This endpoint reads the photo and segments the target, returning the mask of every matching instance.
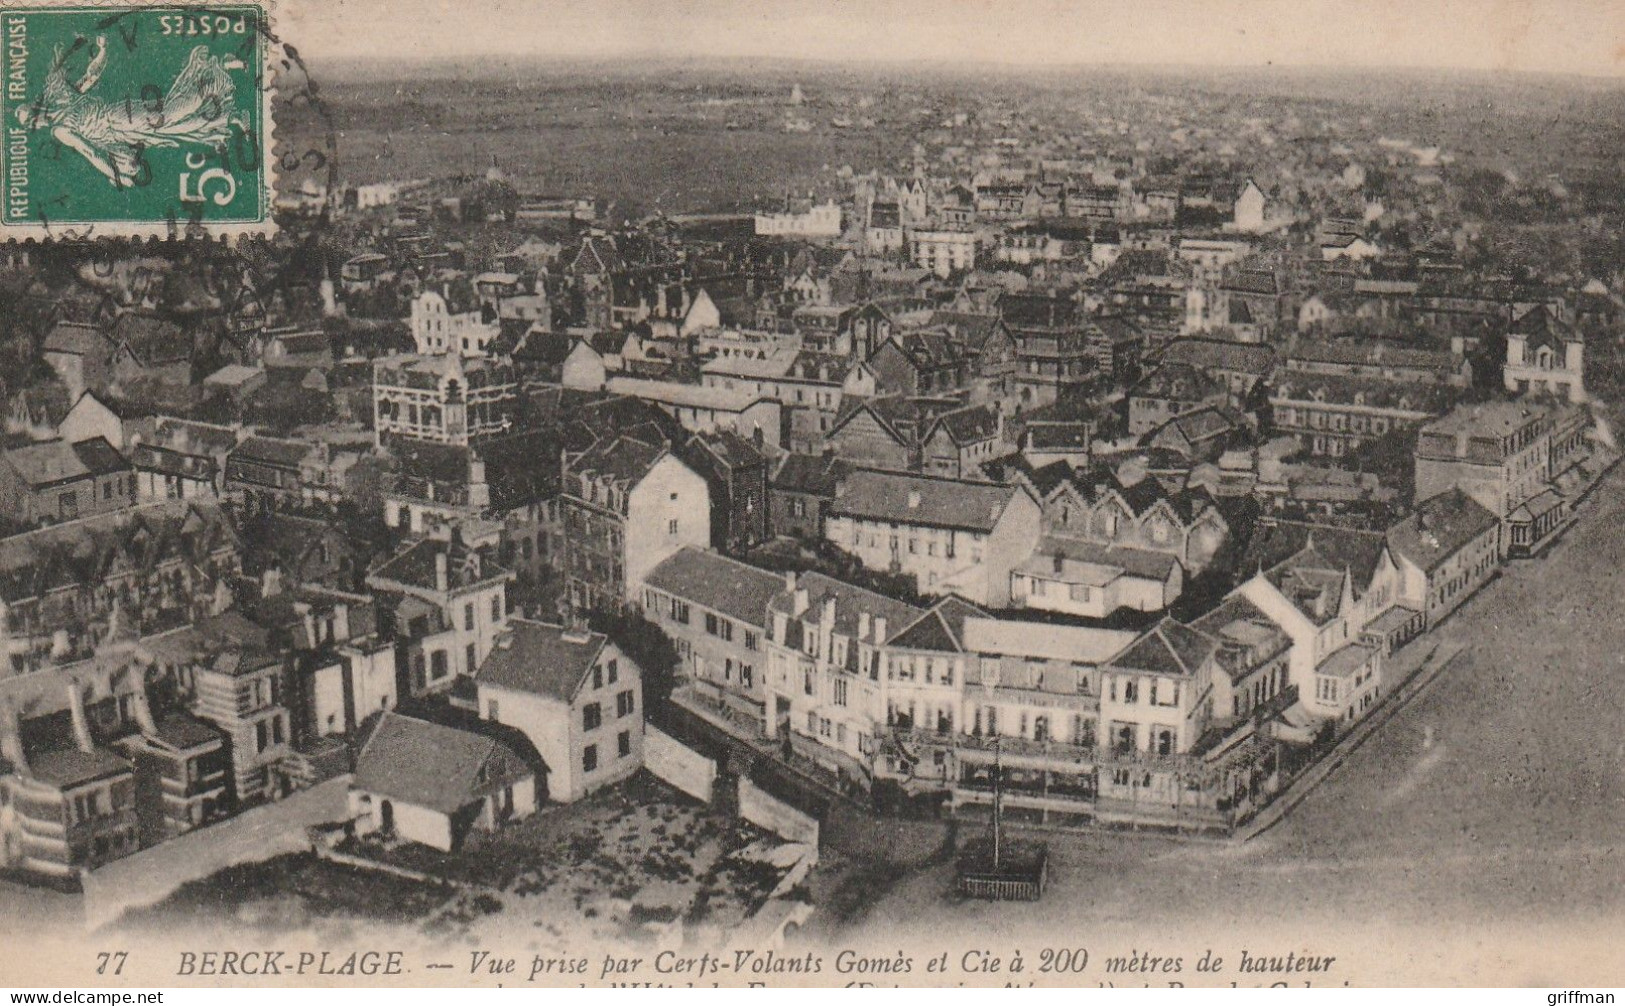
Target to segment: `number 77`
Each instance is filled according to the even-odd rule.
[[[98,965],[96,971],[98,975],[106,975],[109,964],[113,965],[112,975],[121,975],[128,956],[127,952],[120,951],[118,952],[101,952],[97,953]]]

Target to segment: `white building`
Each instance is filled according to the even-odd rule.
[[[630,775],[643,765],[644,727],[640,668],[602,634],[516,617],[475,677],[480,717],[518,729],[528,737],[548,767],[546,795],[557,802],[572,802]]]
[[[842,211],[838,204],[830,201],[809,206],[805,210],[766,214],[757,214],[754,218],[755,234],[761,236],[839,237],[842,231]]]

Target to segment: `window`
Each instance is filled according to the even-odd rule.
[[[257,752],[263,752],[269,745],[269,726],[268,721],[262,720],[256,724],[256,730]]]
[[[472,631],[474,628],[474,605],[471,603],[467,603],[464,609],[464,627],[465,631]]]
[[[747,664],[740,664],[740,683],[744,688],[749,689],[753,687],[754,672],[753,665]]]
[[[592,673],[592,685],[593,689],[600,689],[604,686],[603,671],[603,665],[594,665]]]
[[[633,691],[627,690],[618,694],[616,699],[617,717],[625,717],[635,712],[635,697]]]
[[[598,766],[598,755],[596,745],[588,745],[583,749],[582,760],[582,765],[584,773],[590,773],[596,770]]]
[[[690,620],[690,609],[688,604],[673,597],[671,604],[671,617],[673,621],[680,622],[684,624],[688,624]]]
[[[583,721],[583,729],[589,731],[597,729],[602,723],[602,711],[599,703],[592,703],[583,707],[582,713]]]
[[[501,621],[503,613],[502,610],[502,598],[499,594],[491,598],[491,620],[493,623]]]
[[[679,532],[679,518],[671,518],[668,522],[668,534],[675,537]]]
[[[618,756],[623,758],[631,755],[631,734],[627,731],[623,731],[618,734],[617,740]]]
[[[476,645],[470,642],[465,649],[465,673],[473,674],[477,669]]]
[[[437,650],[430,653],[430,681],[437,681],[446,677],[449,673],[448,661],[446,651]]]
[[[760,647],[758,634],[751,630],[746,630],[744,634],[744,645],[747,650],[752,651],[758,651]]]
[[[496,722],[500,722],[499,715],[499,704],[497,699],[488,699],[487,708],[487,719]]]
[[[1131,677],[1124,679],[1123,686],[1123,697],[1122,701],[1126,704],[1133,704],[1137,702],[1138,696],[1138,683],[1137,679]]]
[[[839,706],[846,706],[848,703],[848,682],[841,678],[837,678],[834,682],[834,703]]]
[[[618,658],[611,658],[606,665],[607,675],[607,680],[609,684],[615,684],[618,680]]]

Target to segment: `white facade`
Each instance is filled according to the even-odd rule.
[[[838,204],[832,201],[810,207],[807,211],[800,213],[757,214],[754,219],[754,230],[757,235],[801,236],[806,237],[839,237],[842,229],[842,212]]]
[[[915,265],[944,278],[955,272],[967,271],[975,268],[976,263],[978,239],[974,233],[966,231],[939,231],[917,230],[909,235],[910,255]]]
[[[424,290],[412,301],[410,325],[418,353],[425,355],[453,353],[468,356],[484,355],[488,345],[500,331],[495,321],[484,322],[480,307],[476,304],[473,310],[462,312],[451,311],[443,295],[436,290]]]

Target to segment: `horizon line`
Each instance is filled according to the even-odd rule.
[[[452,66],[475,73],[491,71],[486,63],[467,64],[468,59],[540,62],[596,63],[629,59],[693,66],[769,62],[804,66],[1019,71],[1039,73],[1140,70],[1158,72],[1205,73],[1266,72],[1278,71],[1360,75],[1405,74],[1461,74],[1504,80],[1523,78],[1549,78],[1602,85],[1625,90],[1625,73],[1611,74],[1575,69],[1468,66],[1458,64],[1245,62],[1041,60],[1028,62],[990,57],[971,59],[939,57],[787,56],[772,53],[683,55],[656,50],[628,49],[596,53],[494,52],[478,54],[424,54],[306,53],[313,61],[337,64]],[[629,74],[645,67],[624,67]]]

